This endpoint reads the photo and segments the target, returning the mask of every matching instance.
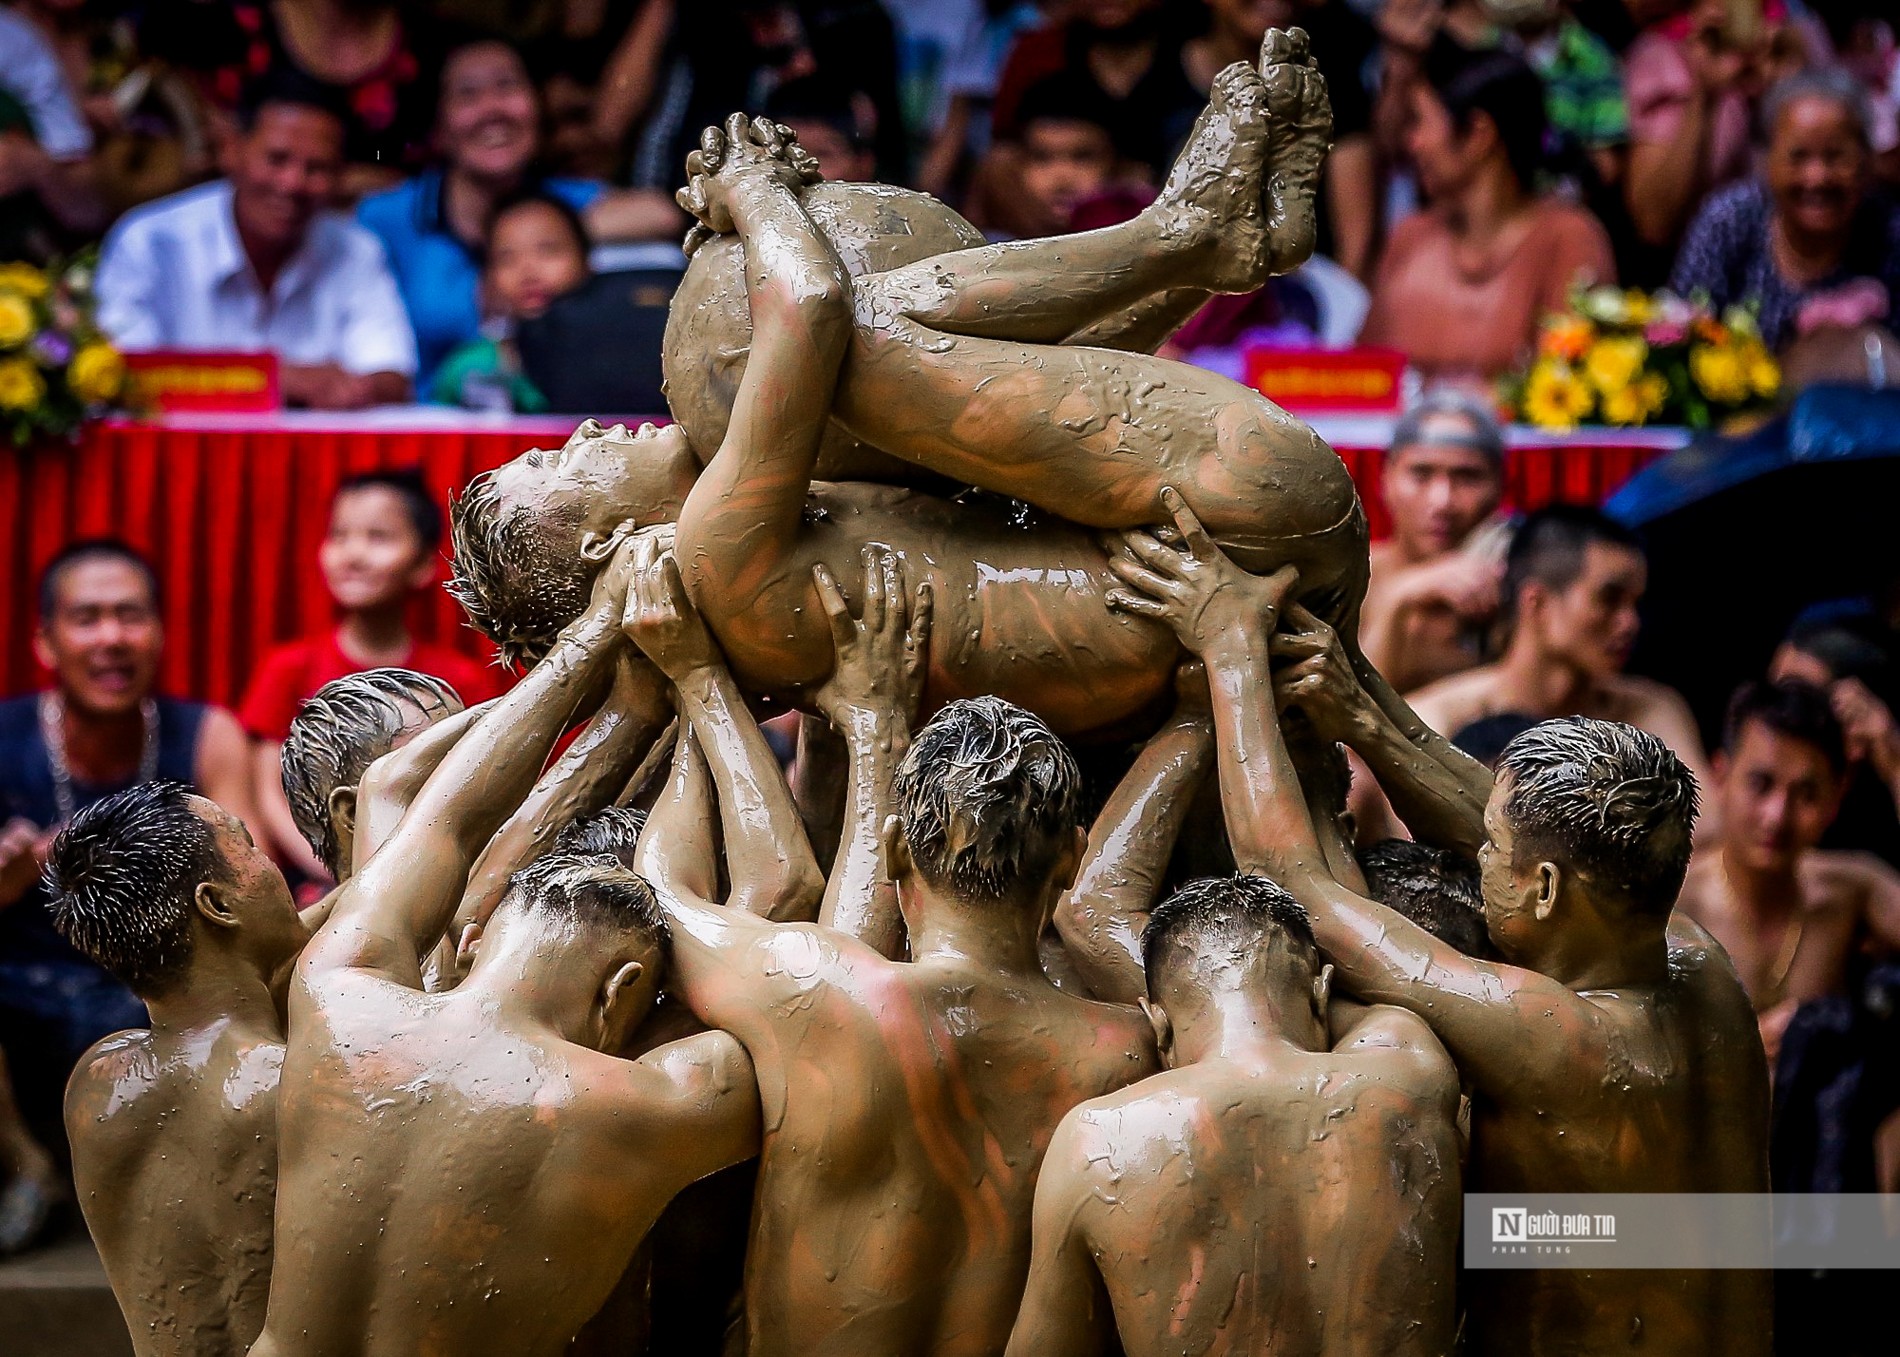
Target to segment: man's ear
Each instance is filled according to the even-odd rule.
[[[1732,764],[1727,750],[1723,748],[1718,748],[1712,753],[1711,760],[1712,781],[1719,784],[1725,782]]]
[[[458,974],[465,974],[478,955],[484,927],[478,922],[470,921],[463,929],[456,945],[456,960]]]
[[[1560,895],[1567,882],[1563,869],[1555,863],[1544,861],[1537,866],[1535,880],[1534,917],[1540,921],[1547,921],[1556,909]]]
[[[333,835],[338,846],[338,870],[352,863],[358,801],[358,788],[354,785],[334,787],[327,801],[326,809]]]
[[[647,970],[641,961],[629,960],[616,967],[602,983],[596,1001],[596,1017],[601,1033],[601,1050],[619,1043],[626,1033],[626,1026],[618,1021],[621,1012],[638,989],[638,982]]]
[[[32,643],[34,654],[39,664],[49,672],[56,668],[56,657],[43,626],[35,628]]]
[[[1334,967],[1330,962],[1322,965],[1312,984],[1312,997],[1314,1013],[1323,1030],[1329,1030],[1329,1015],[1331,992],[1334,974]]]
[[[914,868],[907,839],[898,816],[892,814],[885,818],[879,836],[880,851],[887,877],[894,882],[911,874]]]
[[[1173,1037],[1171,1020],[1163,1007],[1144,995],[1137,998],[1140,1006],[1150,1022],[1154,1034],[1157,1052],[1164,1067],[1172,1068],[1174,1064]]]
[[[602,533],[597,530],[589,530],[582,535],[579,552],[584,559],[598,563],[609,559],[619,547],[622,541],[634,531],[634,524],[630,520],[621,523],[608,533]]]
[[[200,917],[212,926],[223,928],[236,928],[239,922],[225,885],[215,881],[206,880],[199,883],[194,891],[193,904]]]

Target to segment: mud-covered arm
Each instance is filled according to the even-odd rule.
[[[730,893],[725,903],[734,909],[783,922],[816,918],[825,884],[779,764],[725,663],[721,652],[685,593],[673,556],[660,555],[640,565],[631,588],[625,622],[627,633],[675,686],[681,718],[691,726],[713,776],[724,834]]]
[[[898,556],[885,548],[865,547],[861,616],[853,618],[844,594],[825,566],[814,567],[814,581],[831,629],[837,657],[832,674],[813,699],[846,743],[849,761],[844,822],[838,854],[826,886],[819,922],[859,939],[887,958],[897,958],[904,945],[903,922],[881,845],[884,824],[895,811],[896,771],[906,753],[923,683],[933,598],[928,580],[918,582],[913,600]]]
[[[758,1155],[763,1134],[759,1092],[752,1062],[740,1042],[729,1033],[713,1030],[670,1042],[640,1056],[634,1064],[627,1091],[633,1107],[646,1114],[654,1136],[666,1147],[665,1161],[682,1166],[694,1180]],[[645,1147],[651,1152],[661,1148],[649,1137]]]
[[[300,972],[352,966],[377,971],[400,983],[421,987],[421,958],[443,936],[479,852],[531,788],[554,743],[589,694],[598,690],[620,645],[627,569],[625,546],[596,581],[590,609],[562,632],[553,651],[456,743],[418,793],[392,836],[340,892],[328,922],[302,955]]]
[[[1177,681],[1177,706],[1169,721],[1150,739],[1095,819],[1074,885],[1057,906],[1053,921],[1077,970],[1097,999],[1132,1004],[1146,992],[1141,935],[1155,902],[1173,850],[1201,784],[1214,764],[1214,742],[1204,673],[1198,664],[1186,667]]]
[[[1100,1357],[1113,1351],[1115,1324],[1113,1310],[1082,1223],[1092,1198],[1085,1134],[1077,1114],[1072,1113],[1057,1127],[1036,1186],[1032,1222],[1032,1254],[1026,1291],[1004,1357]]]
[[[614,682],[606,701],[485,847],[475,865],[450,928],[453,938],[470,922],[485,925],[515,872],[546,852],[564,825],[614,802],[671,717],[672,707],[666,684],[657,669],[629,648],[623,648],[616,664]]]
[[[358,783],[352,854],[353,864],[364,865],[393,833],[415,797],[452,748],[495,704],[494,699],[436,722],[401,747],[381,756],[370,765]]]

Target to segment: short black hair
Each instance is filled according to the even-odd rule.
[[[592,246],[590,235],[581,215],[571,203],[544,188],[530,186],[501,197],[490,212],[484,231],[484,262],[492,241],[495,229],[505,216],[525,207],[534,206],[546,208],[557,215],[571,235],[583,260],[587,259]]]
[[[1116,107],[1093,81],[1066,70],[1035,81],[1026,88],[1018,101],[1015,120],[1021,136],[1036,122],[1086,123],[1101,128],[1113,146],[1120,151],[1121,125]]]
[[[397,495],[424,554],[433,554],[442,542],[444,527],[442,508],[431,493],[420,467],[382,469],[353,474],[340,481],[332,498],[332,507],[343,495],[369,489],[383,489]]]
[[[873,140],[869,130],[861,127],[853,90],[834,79],[815,74],[793,78],[778,85],[765,98],[765,116],[776,122],[802,121],[823,124],[847,139],[853,147],[863,149]]]
[[[573,923],[643,934],[664,951],[671,941],[668,926],[650,884],[610,855],[550,852],[512,875],[504,900],[520,903],[531,912],[548,912]]]
[[[190,805],[191,790],[179,783],[162,780],[139,784],[81,808],[51,844],[42,876],[56,929],[78,950],[142,997],[160,996],[175,982],[192,956],[191,904],[198,884],[219,875],[221,863],[213,829]]]
[[[1357,854],[1371,897],[1465,955],[1489,959],[1492,955],[1483,910],[1478,863],[1462,855],[1409,840],[1393,838],[1374,843]]]
[[[1505,748],[1517,737],[1538,724],[1539,718],[1520,712],[1504,712],[1481,718],[1462,727],[1450,737],[1450,743],[1488,768],[1494,769]]]
[[[608,806],[588,815],[577,818],[562,826],[556,835],[553,847],[554,853],[593,856],[611,856],[629,869],[633,867],[638,841],[647,821],[646,813],[630,807]]]
[[[1893,662],[1887,651],[1877,642],[1850,623],[1833,618],[1799,618],[1786,634],[1785,644],[1822,663],[1834,680],[1856,678],[1884,698],[1892,678]]]
[[[1581,577],[1588,547],[1594,543],[1644,552],[1642,540],[1636,533],[1592,506],[1555,502],[1526,515],[1514,533],[1506,555],[1502,594],[1506,613],[1514,613],[1522,587],[1533,579],[1556,592],[1567,588]]]
[[[1471,51],[1441,36],[1426,52],[1424,78],[1461,133],[1468,131],[1473,116],[1481,111],[1492,120],[1509,165],[1523,187],[1530,190],[1544,158],[1547,126],[1544,83],[1533,68],[1518,56],[1503,51]]]
[[[1846,770],[1848,761],[1844,733],[1825,690],[1797,679],[1772,682],[1750,680],[1740,685],[1729,700],[1724,727],[1724,747],[1733,754],[1749,722],[1759,722],[1778,734],[1808,743],[1821,752],[1837,776]]]
[[[158,577],[152,564],[144,555],[122,540],[108,536],[77,540],[60,549],[42,569],[37,584],[39,616],[42,623],[50,620],[57,609],[60,582],[65,571],[74,566],[100,560],[120,561],[133,567],[145,580],[150,591],[154,612],[162,612],[162,596]]]
[[[1226,877],[1207,877],[1187,882],[1153,909],[1141,936],[1148,997],[1157,997],[1164,973],[1177,953],[1185,949],[1175,944],[1214,934],[1233,948],[1252,950],[1262,934],[1282,933],[1317,956],[1317,945],[1307,913],[1283,887],[1265,877],[1244,873]]]
[[[1482,399],[1454,388],[1442,388],[1427,393],[1408,406],[1395,423],[1384,457],[1386,464],[1407,449],[1418,446],[1453,446],[1470,449],[1483,455],[1501,476],[1506,451],[1505,438],[1492,406]],[[1440,435],[1426,436],[1426,423],[1442,417],[1455,417],[1463,420],[1471,427],[1468,435],[1447,437]]]
[[[316,78],[293,66],[278,61],[249,82],[242,91],[236,112],[239,127],[247,133],[254,130],[261,113],[268,107],[281,106],[305,108],[329,115],[345,130],[349,126],[352,112],[346,91],[342,87]]]

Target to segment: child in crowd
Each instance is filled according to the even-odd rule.
[[[329,680],[382,665],[404,667],[443,679],[470,705],[496,695],[502,686],[498,672],[446,647],[416,640],[405,618],[411,598],[434,587],[443,526],[441,511],[417,473],[381,470],[344,479],[332,500],[328,530],[319,551],[319,565],[339,616],[334,628],[282,645],[267,655],[254,674],[238,716],[251,739],[257,802],[267,830],[267,847],[279,860],[320,882],[329,876],[295,826],[281,783],[281,748],[300,704]]]
[[[485,244],[484,301],[487,314],[482,336],[455,349],[438,369],[428,397],[436,403],[474,408],[535,413],[547,410],[547,400],[522,371],[513,335],[518,322],[542,315],[556,298],[578,287],[588,279],[589,238],[576,209],[558,198],[537,189],[503,201],[491,217]]]
[[[1066,73],[1051,76],[1030,87],[1020,100],[1016,187],[1011,204],[998,203],[997,224],[1008,233],[1028,238],[1074,231],[1076,208],[1116,186],[1123,163],[1114,134],[1113,112],[1092,84]]]

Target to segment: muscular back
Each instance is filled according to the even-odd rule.
[[[263,1328],[270,1273],[277,1142],[275,1111],[283,1047],[273,1034],[248,1033],[229,1026],[186,1042],[140,1030],[107,1037],[80,1061],[67,1092],[66,1118],[80,1203],[140,1357],[242,1357]]]
[[[806,1353],[837,1357],[953,1357],[1001,1352],[1014,1319],[1027,1273],[1034,1180],[1055,1128],[1069,1108],[1140,1077],[1153,1067],[1146,1025],[1135,1011],[1063,995],[1039,976],[1010,977],[966,963],[891,964],[823,929],[782,929],[768,944],[786,976],[804,976],[793,996],[758,1011],[747,1031],[732,1023],[759,1067],[767,1130],[746,1284],[753,1357]]]

